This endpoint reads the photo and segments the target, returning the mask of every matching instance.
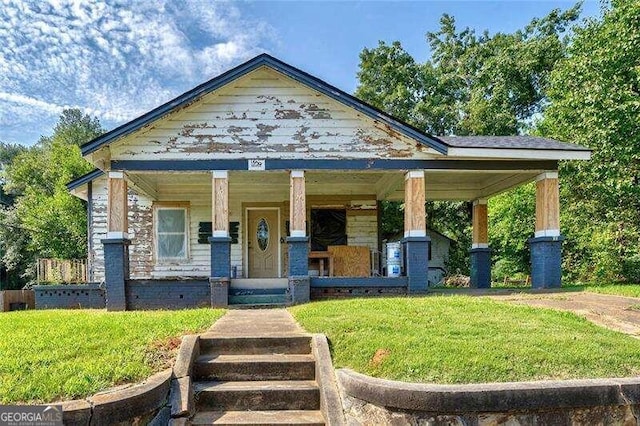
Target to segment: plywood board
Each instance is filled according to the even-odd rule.
[[[364,246],[329,246],[328,251],[333,255],[334,261],[334,276],[339,277],[366,277],[370,276],[371,269],[370,260],[370,251],[368,247]]]
[[[212,210],[213,218],[212,216],[213,232],[214,236],[224,233],[228,233],[229,214],[228,189],[228,178],[222,177],[214,177],[212,179],[212,202],[213,206]]]
[[[536,186],[536,231],[553,230],[558,230],[560,226],[559,221],[559,186],[557,178],[545,178],[537,181]]]
[[[115,178],[109,177],[108,182],[108,232],[119,232],[126,233],[128,230],[127,215],[127,181],[123,178]]]
[[[294,235],[294,231],[304,234],[306,231],[306,209],[305,186],[305,177],[292,177],[290,179],[290,229],[291,235]]]
[[[488,213],[487,204],[482,204],[478,203],[474,204],[472,212],[472,244],[488,244]]]

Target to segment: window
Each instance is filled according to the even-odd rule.
[[[311,209],[311,251],[326,251],[328,246],[335,245],[347,245],[346,224],[346,210],[330,209]]]
[[[186,260],[188,256],[188,209],[184,207],[159,207],[155,209],[156,249],[157,261]]]

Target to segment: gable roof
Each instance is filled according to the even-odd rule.
[[[135,119],[108,132],[82,145],[81,150],[83,157],[161,118],[177,108],[192,102],[200,97],[217,89],[263,66],[271,68],[335,100],[351,107],[359,112],[372,118],[383,122],[395,130],[443,154],[447,153],[448,145],[440,139],[430,135],[384,112],[329,84],[324,81],[267,54],[264,53],[206,82]]]

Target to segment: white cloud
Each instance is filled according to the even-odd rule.
[[[0,10],[0,140],[28,142],[18,130],[22,126],[40,129],[40,133],[49,133],[51,121],[66,107],[73,106],[98,116],[104,124],[113,126],[143,113],[177,95],[264,50],[265,45],[273,41],[273,32],[266,24],[245,19],[236,3],[200,1],[177,1],[167,0],[123,2],[118,0],[107,2],[95,0],[71,1],[26,2],[9,0]]]

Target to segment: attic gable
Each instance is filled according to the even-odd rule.
[[[264,158],[406,158],[425,159],[439,156],[437,151],[401,133],[382,120],[377,120],[268,66],[262,66],[187,104],[176,107],[164,117],[130,134],[111,145],[111,158],[115,160],[164,160],[183,159]]]

